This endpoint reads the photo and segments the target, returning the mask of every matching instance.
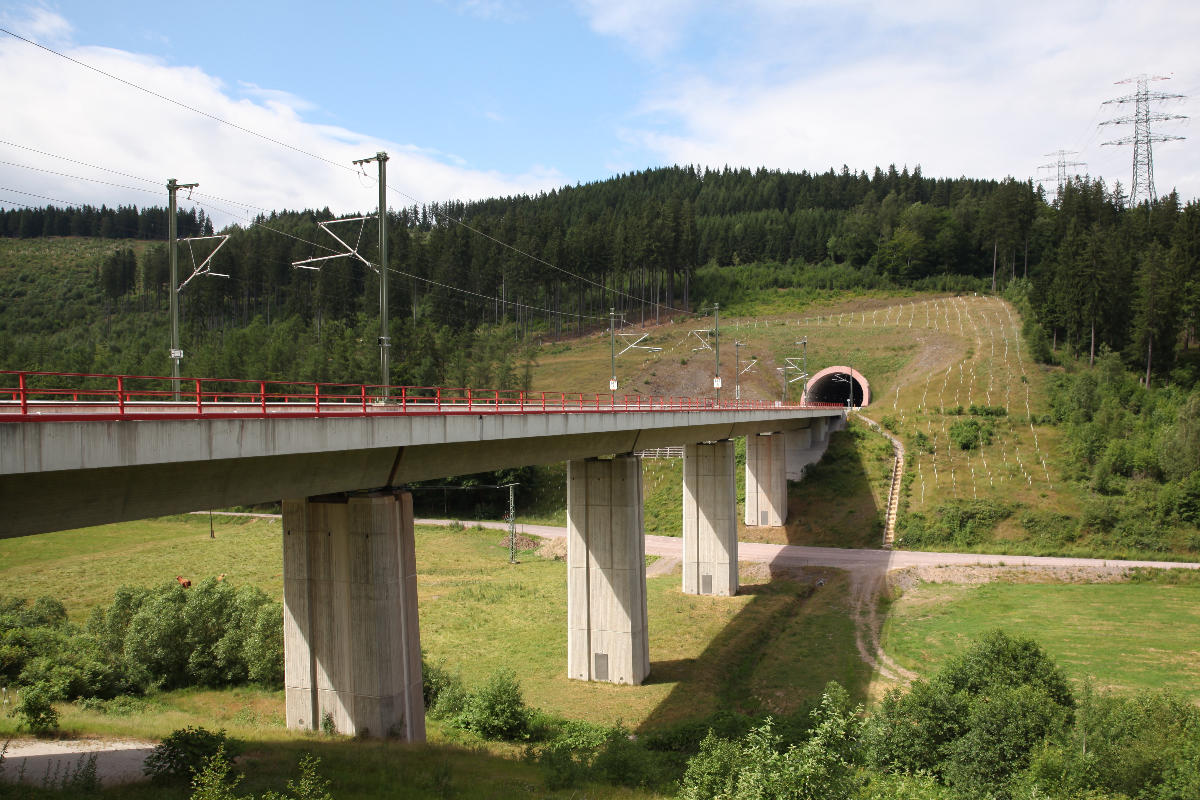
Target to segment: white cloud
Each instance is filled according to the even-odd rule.
[[[682,36],[691,12],[703,4],[697,0],[576,0],[576,4],[596,33],[622,39],[644,56],[657,57],[664,55],[676,45]]]
[[[335,212],[371,209],[378,198],[372,181],[172,104],[6,36],[0,43],[0,109],[0,139],[157,181],[143,192],[0,165],[0,185],[74,203],[165,205],[167,177],[200,184],[199,192],[236,200],[241,206],[214,204],[242,214],[247,207],[274,209],[330,206]],[[172,66],[148,57],[111,48],[65,46],[61,50],[71,57],[244,128],[349,167],[351,160],[389,151],[389,184],[422,202],[447,199],[470,199],[533,192],[564,184],[564,178],[555,170],[535,165],[520,175],[452,163],[453,159],[409,143],[387,141],[344,128],[307,122],[302,114],[313,106],[287,93],[247,85],[234,92],[199,68]],[[0,160],[136,187],[141,183],[0,144]],[[0,190],[0,205],[22,202],[38,205],[45,201]],[[69,30],[66,21],[55,22],[41,15],[38,24],[44,31]],[[396,208],[414,201],[393,192],[391,202]],[[218,211],[218,225],[237,220]]]
[[[56,45],[69,42],[73,28],[66,19],[42,6],[32,6],[19,9],[0,11],[0,24],[20,35],[46,45]]]
[[[1099,143],[1132,130],[1096,129],[1096,123],[1122,112],[1101,102],[1131,90],[1112,82],[1142,72],[1173,70],[1179,80],[1157,86],[1187,92],[1200,77],[1200,54],[1194,39],[1200,28],[1200,6],[1153,0],[1141,2],[1038,2],[1019,0],[1002,5],[934,0],[896,3],[885,0],[744,0],[734,6],[670,2],[656,5],[651,15],[660,25],[649,44],[638,39],[644,22],[634,2],[584,3],[582,7],[594,30],[642,47],[641,54],[664,66],[662,41],[672,43],[670,72],[645,94],[640,116],[628,122],[622,136],[668,162],[822,170],[847,164],[854,169],[917,163],[930,176],[1030,177],[1055,149],[1081,150],[1075,160],[1088,161],[1090,173],[1128,186],[1132,153],[1128,147],[1101,147]],[[1200,151],[1188,141],[1155,147],[1156,182],[1161,195],[1176,185],[1186,197],[1200,196]],[[730,24],[727,50],[689,50],[688,32],[702,27],[705,16]],[[1157,131],[1187,135],[1187,124],[1163,124]],[[1164,110],[1187,115],[1193,102]]]

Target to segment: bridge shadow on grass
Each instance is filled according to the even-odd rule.
[[[820,461],[807,467],[803,480],[789,483],[788,520],[785,530],[761,534],[768,537],[761,540],[784,544],[857,548],[879,548],[882,542],[884,510],[876,499],[875,489],[881,487],[885,498],[891,474],[892,450],[886,439],[852,422],[850,427],[833,433],[826,451]]]
[[[648,684],[675,684],[669,694],[642,722],[638,731],[649,732],[689,722],[701,722],[723,712],[755,717],[770,714],[778,718],[802,715],[815,704],[828,681],[836,681],[848,690],[855,702],[866,700],[873,670],[860,659],[856,645],[850,574],[839,570],[810,567],[771,568],[763,564],[743,565],[743,585],[738,597],[748,597],[743,606],[696,658],[652,661]],[[696,597],[695,603],[736,602],[736,599]],[[650,619],[652,637],[656,623],[652,613]]]

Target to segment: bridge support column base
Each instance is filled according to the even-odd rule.
[[[576,460],[568,462],[567,499],[568,537],[568,676],[573,679],[637,685],[643,682],[649,672],[645,555],[643,528],[641,463],[636,456],[617,456],[609,460]]]
[[[787,512],[786,447],[784,433],[747,435],[745,477],[745,525],[750,526],[780,527],[785,524]]]
[[[690,444],[685,447],[683,465],[683,561],[682,592],[692,594],[732,596],[738,592],[738,549],[734,443],[730,439],[711,443]]]
[[[283,501],[284,556],[284,634],[286,715],[288,728],[318,730],[331,723],[340,734],[395,737],[410,741],[425,741],[425,729],[417,606],[415,550],[411,496],[406,492],[384,491]]]

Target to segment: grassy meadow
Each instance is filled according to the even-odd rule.
[[[922,582],[890,603],[882,632],[882,648],[900,664],[920,674],[931,670],[984,632],[996,628],[1038,640],[1069,677],[1101,689],[1122,691],[1169,689],[1200,703],[1200,579],[1185,574],[1179,583],[1156,580],[1113,583],[1022,583],[999,581],[976,585]]]
[[[501,667],[515,670],[529,705],[556,716],[608,725],[619,723],[640,734],[662,732],[722,711],[789,716],[808,709],[827,681],[838,680],[859,702],[878,697],[881,680],[857,653],[850,573],[813,568],[796,577],[772,576],[762,565],[743,565],[743,591],[735,598],[684,596],[679,590],[679,572],[647,580],[652,676],[638,687],[572,682],[566,676],[566,564],[526,551],[510,566],[503,533],[493,530],[420,527],[416,530],[422,645],[428,659],[476,686]],[[1167,687],[1198,700],[1195,642],[1200,641],[1200,584],[1130,583],[1097,585],[989,584],[982,586],[923,584],[882,607],[884,646],[902,665],[928,675],[969,639],[996,626],[1036,637],[1075,679],[1124,690]],[[473,794],[486,785],[489,797],[625,797],[655,797],[652,793],[598,785],[557,793],[546,791],[539,768],[521,759],[522,745],[487,742],[430,718],[428,745],[352,740],[286,730],[281,692],[247,687],[223,690],[187,689],[137,698],[105,711],[62,703],[62,731],[69,736],[158,738],[189,724],[224,729],[247,744],[237,769],[248,776],[243,791],[277,787],[293,776],[303,751],[317,754],[339,797],[438,797]],[[279,521],[215,517],[212,539],[206,515],[144,521],[0,541],[0,586],[5,594],[52,594],[67,603],[72,619],[82,621],[91,608],[107,603],[117,586],[168,582],[181,573],[195,580],[223,572],[229,582],[254,584],[279,597],[281,567]],[[187,797],[186,791],[147,786],[105,790],[104,797]],[[15,717],[0,715],[0,740],[17,733]]]
[[[757,713],[789,713],[807,706],[828,680],[837,680],[865,701],[874,676],[857,654],[848,573],[814,568],[799,576],[773,577],[761,566],[743,565],[743,591],[735,598],[687,596],[679,591],[679,573],[649,578],[648,593],[652,671],[650,681],[638,687],[580,683],[566,679],[566,586],[564,562],[522,552],[517,565],[510,565],[504,533],[492,530],[421,527],[416,529],[422,646],[427,658],[476,686],[500,667],[515,670],[531,705],[564,717],[645,730],[701,718],[718,709]],[[973,586],[923,583],[884,607],[884,650],[915,672],[929,671],[967,640],[998,626],[1039,639],[1074,676],[1117,688],[1173,687],[1200,698],[1194,674],[1200,630],[1200,583],[1169,585],[1153,581],[1103,584],[993,583]],[[195,514],[0,541],[0,586],[5,594],[59,597],[73,620],[83,622],[92,608],[109,603],[116,587],[171,582],[178,573],[195,580],[223,573],[232,584],[254,584],[278,598],[282,591],[279,520],[214,517],[212,539],[207,516]],[[281,697],[250,688],[220,692],[193,690],[163,694],[148,701],[147,713],[121,717],[69,709],[66,727],[122,735],[160,735],[191,720],[217,721],[237,734],[284,738]],[[12,721],[0,718],[0,730],[12,730]]]
[[[811,598],[811,580],[770,579],[747,573],[745,591],[734,599],[682,595],[677,574],[648,579],[652,679],[641,687],[581,683],[566,679],[566,563],[522,552],[519,564],[510,566],[504,533],[492,530],[418,527],[417,542],[422,646],[428,660],[460,674],[468,685],[477,685],[499,668],[517,671],[530,704],[556,715],[610,725],[619,721],[634,729],[703,717],[718,706],[718,700],[738,699],[731,707],[752,714],[776,707],[798,708],[815,696],[829,679],[863,687],[870,677],[842,659],[826,668],[810,666],[783,680],[793,669],[793,654],[777,647],[752,656],[737,677],[728,674],[728,664],[744,657],[747,643],[766,648],[772,634],[791,632],[800,640],[812,635],[806,626],[817,625],[832,649],[853,653],[853,629],[849,621],[844,579],[832,580]],[[92,608],[109,603],[116,587],[171,582],[178,573],[195,580],[223,573],[232,584],[256,584],[274,597],[282,596],[279,521],[214,517],[215,538],[210,538],[208,517],[198,515],[126,523],[0,541],[0,583],[4,593],[33,597],[45,594],[60,598],[74,621],[83,622]],[[139,728],[145,720],[131,720],[132,728],[105,717],[112,733],[159,735],[175,728],[182,719],[224,692],[181,692],[159,698],[170,706],[152,730]],[[282,727],[282,716],[272,717],[261,706],[262,696],[247,690],[217,715],[231,730]],[[765,686],[762,694],[747,690],[741,683]],[[785,686],[791,694],[783,701],[776,694]],[[811,575],[832,578],[834,573],[815,571]]]
[[[416,529],[422,646],[428,660],[460,675],[469,687],[481,684],[495,669],[510,668],[519,676],[528,704],[554,715],[646,732],[706,717],[719,708],[754,714],[806,709],[828,680],[838,680],[864,697],[871,674],[856,656],[844,575],[816,569],[798,579],[769,579],[761,569],[746,574],[744,593],[735,598],[693,597],[679,592],[679,573],[648,579],[652,676],[642,687],[574,682],[566,679],[566,563],[523,552],[518,565],[510,565],[503,534],[493,530],[420,527]],[[159,738],[189,724],[223,729],[248,744],[237,768],[249,776],[243,789],[277,786],[292,776],[301,751],[316,752],[342,797],[442,796],[447,783],[467,793],[487,784],[493,797],[519,797],[542,787],[538,769],[519,760],[520,746],[484,741],[430,719],[428,746],[413,746],[390,742],[355,743],[285,729],[282,693],[249,687],[224,690],[187,689],[131,700],[116,711],[88,710],[81,704],[61,704],[64,735]],[[279,521],[214,516],[212,538],[207,515],[148,520],[0,541],[0,593],[33,597],[45,593],[62,599],[73,621],[83,622],[92,608],[108,604],[116,587],[171,582],[178,573],[195,580],[224,573],[227,581],[258,585],[277,598],[282,593]],[[638,797],[654,795],[608,786],[587,789],[593,797]],[[144,787],[122,790],[128,798],[173,796],[170,790]],[[0,715],[0,739],[17,734],[15,717]],[[797,645],[814,639],[824,643],[819,650]],[[815,578],[825,577],[827,584],[814,593]],[[399,782],[405,794],[392,794]]]

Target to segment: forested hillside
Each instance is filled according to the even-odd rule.
[[[1121,354],[1129,367],[1190,384],[1194,373],[1177,369],[1176,350],[1194,339],[1200,311],[1200,207],[1171,195],[1152,205],[1124,208],[1121,189],[1086,180],[1069,184],[1052,205],[1030,182],[924,178],[919,170],[809,173],[671,167],[636,173],[539,195],[396,209],[389,215],[392,337],[398,346],[391,379],[398,383],[520,383],[518,338],[557,337],[604,325],[610,306],[634,320],[731,301],[746,290],[778,286],[1000,289],[1016,278],[1029,277],[1039,357],[1061,347],[1092,356],[1102,344]],[[197,279],[182,292],[188,373],[349,380],[373,380],[378,277],[353,259],[328,261],[319,272],[292,268],[292,262],[339,251],[338,245],[316,223],[333,217],[328,211],[275,212],[236,229],[212,268],[231,277]],[[160,323],[168,301],[166,247],[163,209],[50,207],[0,210],[0,238],[86,236],[135,245],[114,258],[70,255],[91,277],[63,276],[33,307],[21,288],[46,280],[47,264],[33,264],[25,251],[11,249],[0,282],[3,366],[161,372],[167,363]],[[83,318],[108,320],[91,334],[75,329],[68,341],[49,343],[44,337],[64,328],[56,292],[83,293]],[[374,221],[336,227],[368,260],[378,261]],[[212,224],[202,208],[180,212],[180,236],[205,234]],[[138,328],[136,354],[115,355],[109,347],[128,348],[113,332]],[[180,247],[183,276],[204,256],[199,244]],[[269,359],[275,340],[305,351],[294,359]],[[488,368],[458,366],[457,354],[470,352],[490,361]]]

